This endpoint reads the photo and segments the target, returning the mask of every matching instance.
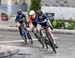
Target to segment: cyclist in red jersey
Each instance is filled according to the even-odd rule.
[[[30,15],[29,18],[29,26],[31,27],[31,31],[33,27],[36,26],[36,16],[37,16],[34,10],[31,10],[29,14]]]
[[[29,20],[28,18],[30,30],[34,33],[35,37],[38,38],[38,41],[44,46],[42,41],[40,39],[39,41],[39,38],[36,33],[38,32],[34,31],[34,27],[38,26],[37,25],[36,21],[37,15],[34,10],[31,10],[29,13]]]

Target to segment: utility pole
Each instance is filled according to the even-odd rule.
[[[7,0],[7,11],[8,15],[11,15],[12,4],[12,0]]]
[[[71,0],[70,1],[70,8],[71,6]]]
[[[1,0],[0,1],[0,6],[1,4]]]

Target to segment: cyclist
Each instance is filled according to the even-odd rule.
[[[29,13],[29,18],[28,22],[29,20],[29,25],[30,29],[34,34],[37,38],[36,32],[34,30],[34,26],[35,28],[37,24],[36,23],[36,19],[37,15],[35,11],[33,10],[32,9]]]
[[[32,9],[29,13],[29,20],[28,18],[30,30],[33,32],[36,37],[37,39],[38,37],[36,33],[36,31],[34,31],[34,26],[36,28],[37,25],[36,22],[37,15],[35,11],[33,10]],[[37,40],[44,46],[43,42],[39,39]]]
[[[54,36],[51,31],[52,27],[50,22],[48,22],[48,19],[46,15],[45,14],[44,15],[42,11],[38,11],[37,14],[36,22],[37,24],[37,30],[40,35],[40,32],[42,27],[46,27],[48,31],[51,35],[53,39],[55,47],[58,48],[57,44],[56,46],[56,41],[54,40]],[[49,25],[49,23],[50,23],[50,24]],[[40,37],[40,36],[39,35],[39,37]]]
[[[16,21],[16,24],[19,30],[21,37],[23,38],[21,30],[21,26],[23,23],[23,21],[26,21],[26,16],[21,12],[23,11],[18,11],[17,14],[15,21]],[[32,38],[31,37],[29,33],[30,32],[27,32],[28,38],[31,39],[31,43],[33,44]]]
[[[17,14],[15,19],[16,25],[18,28],[21,36],[22,36],[21,27],[20,27],[23,22],[24,21],[19,21],[22,19],[26,19],[26,17],[22,12],[20,9],[18,12],[17,10]]]

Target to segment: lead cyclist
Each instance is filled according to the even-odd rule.
[[[38,11],[37,14],[36,22],[37,24],[37,30],[39,34],[41,30],[41,29],[43,26],[47,28],[48,31],[51,35],[54,42],[54,44],[55,48],[59,48],[58,47],[54,38],[54,36],[52,32],[53,27],[52,26],[49,20],[48,21],[48,17],[44,14],[43,13],[42,11]],[[39,37],[40,37],[40,36],[39,35]]]

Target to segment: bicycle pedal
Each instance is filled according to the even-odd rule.
[[[31,41],[31,44],[33,44],[33,41]]]
[[[55,48],[57,48],[59,47],[55,44],[54,43]]]
[[[48,48],[48,46],[46,45],[47,50]]]
[[[44,48],[44,44],[42,42],[42,48]]]
[[[41,47],[44,48],[44,46]]]
[[[54,51],[52,51],[56,54],[58,52]]]

